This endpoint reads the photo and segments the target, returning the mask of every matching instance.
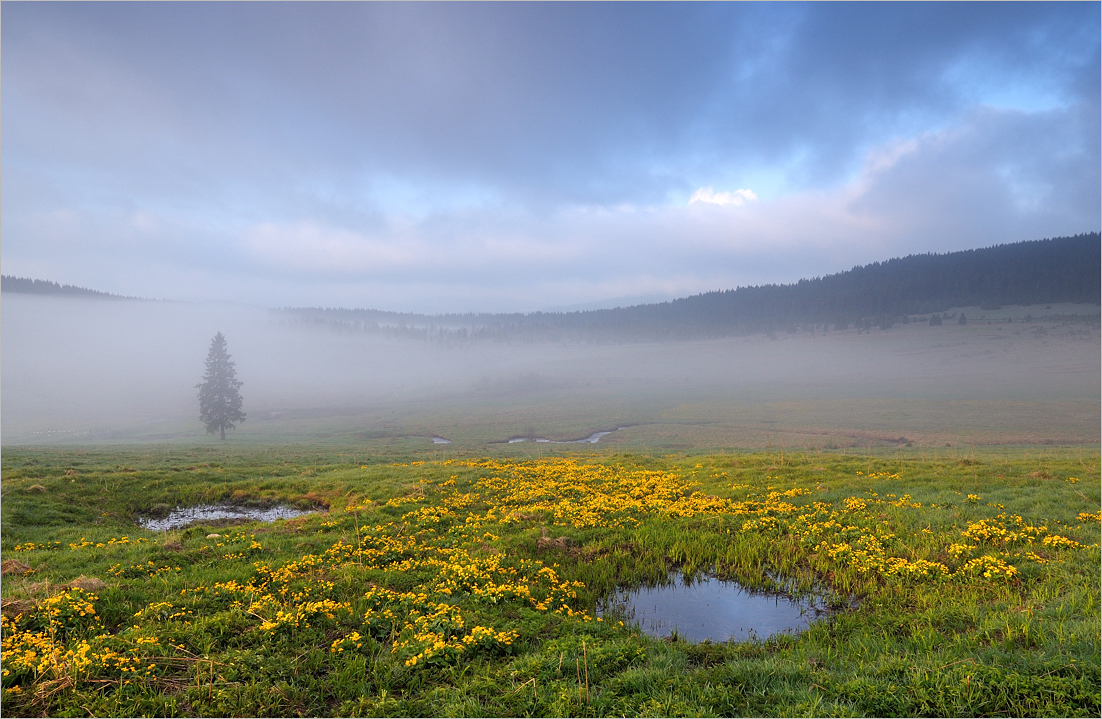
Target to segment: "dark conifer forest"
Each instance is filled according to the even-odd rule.
[[[0,277],[0,291],[15,293],[53,295],[59,295],[105,299],[138,299],[71,285],[64,285],[46,280],[23,278],[4,275]]]
[[[839,329],[855,326],[886,328],[904,317],[942,312],[954,307],[977,306],[989,310],[1005,305],[1030,305],[1052,303],[1099,303],[1102,250],[1099,233],[1086,233],[1073,236],[1022,242],[951,253],[914,255],[870,264],[836,274],[801,280],[794,284],[753,286],[705,293],[662,303],[589,311],[518,314],[454,314],[432,315],[332,308],[287,308],[273,311],[287,321],[323,324],[345,329],[442,339],[514,339],[562,341],[621,341],[710,338],[813,327]]]

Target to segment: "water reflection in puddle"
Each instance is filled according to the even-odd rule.
[[[140,527],[154,531],[165,531],[181,528],[199,521],[229,520],[270,522],[281,519],[286,519],[313,513],[319,510],[303,510],[280,505],[266,508],[253,508],[234,505],[199,505],[191,507],[173,509],[167,517],[155,519],[147,518],[139,520]]]
[[[780,593],[750,592],[736,582],[704,577],[687,582],[677,573],[670,576],[671,584],[618,592],[598,608],[598,614],[624,617],[624,622],[637,624],[644,633],[657,638],[669,636],[675,629],[679,636],[694,642],[763,639],[778,633],[795,633],[807,628],[810,622],[827,614],[825,603],[814,599],[796,599]]]

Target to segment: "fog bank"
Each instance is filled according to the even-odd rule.
[[[86,300],[5,293],[3,297],[0,378],[3,443],[202,437],[197,394],[211,337],[221,330],[235,361],[249,418],[234,435],[255,438],[272,421],[296,422],[295,417],[332,416],[331,425],[358,432],[387,431],[379,411],[397,416],[415,406],[420,417],[448,417],[435,431],[449,431],[493,414],[495,440],[526,431],[552,403],[567,417],[559,422],[566,435],[585,436],[600,422],[650,421],[682,402],[712,402],[712,418],[736,414],[753,419],[755,404],[784,401],[834,401],[875,398],[910,401],[976,400],[1009,402],[1098,401],[1100,368],[1097,306],[1052,307],[1048,315],[1075,312],[1092,314],[1093,320],[1022,322],[1025,310],[971,311],[968,326],[911,324],[884,331],[764,336],[672,343],[607,344],[445,343],[387,339],[367,334],[282,324],[265,309],[236,305]],[[570,427],[570,403],[588,403],[586,418]]]

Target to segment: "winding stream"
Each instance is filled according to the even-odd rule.
[[[596,443],[603,437],[623,428],[618,427],[617,430],[601,431],[595,432],[587,437],[581,439],[557,441],[540,437],[534,438],[534,442],[539,443],[562,444],[573,444]],[[513,437],[508,439],[509,444],[519,443],[528,441],[528,437]]]

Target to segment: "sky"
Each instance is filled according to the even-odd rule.
[[[4,274],[45,279],[128,295],[274,306],[342,306],[418,312],[517,311],[630,303],[827,274],[906,254],[950,251],[1099,230],[1102,220],[1099,3],[608,3],[3,3],[0,7],[0,261]]]

